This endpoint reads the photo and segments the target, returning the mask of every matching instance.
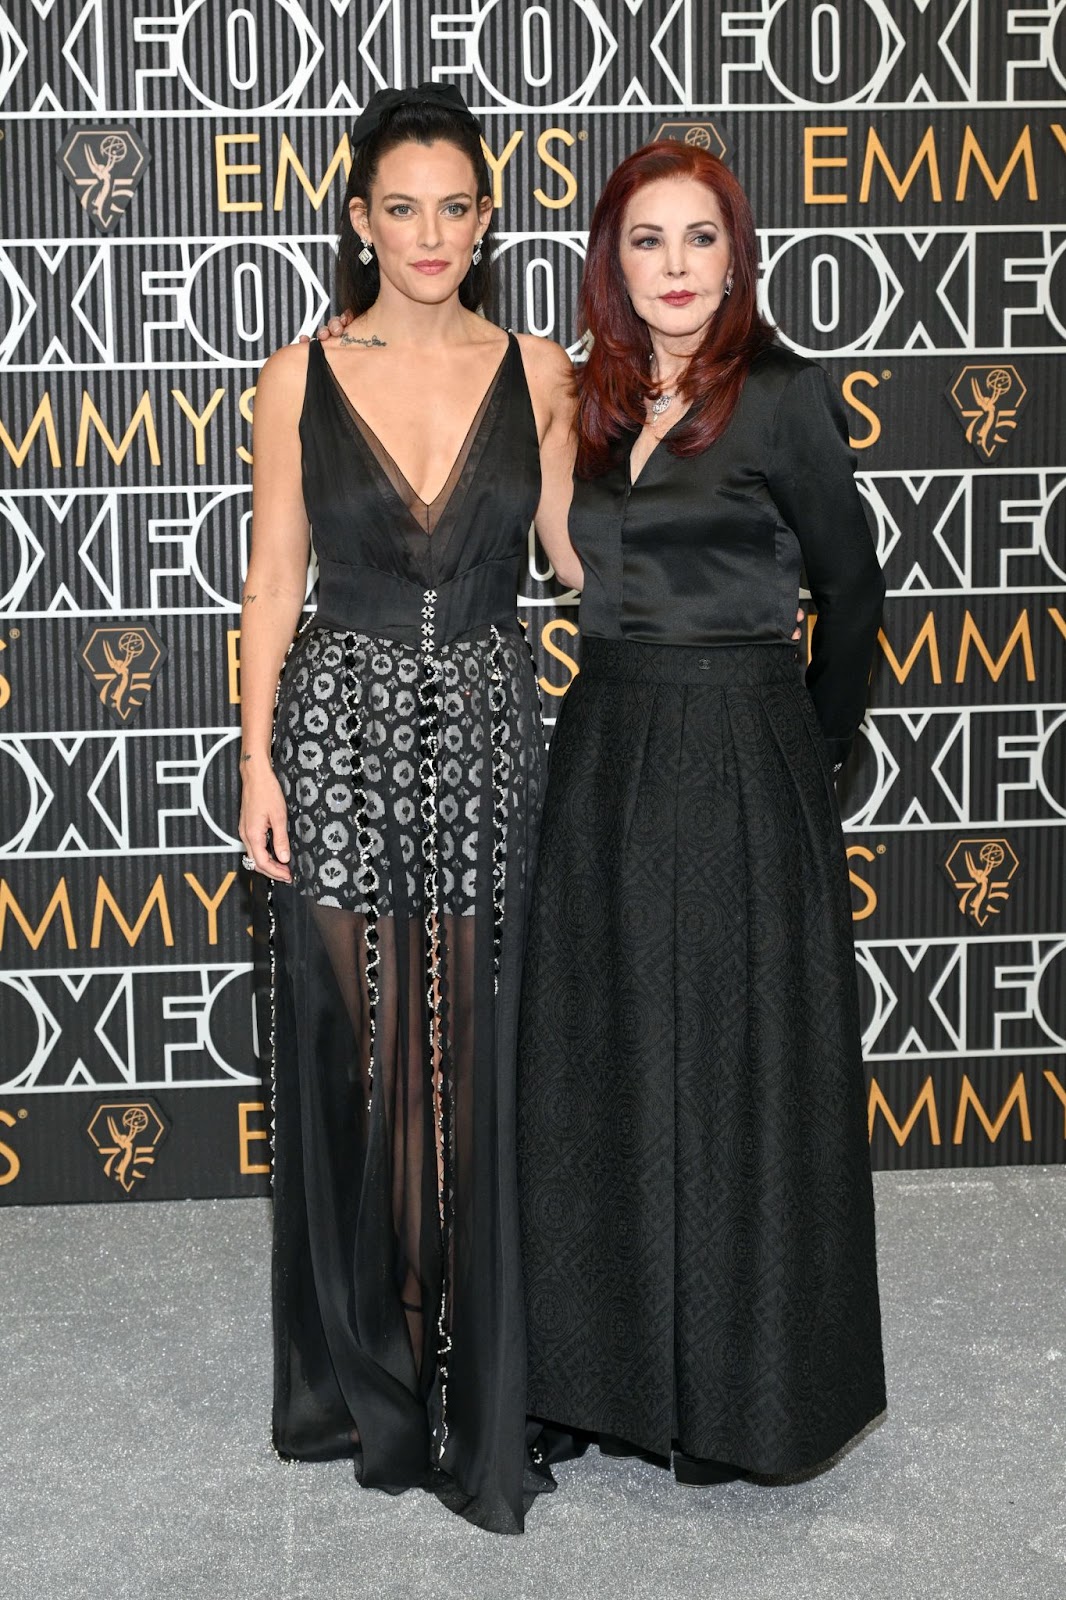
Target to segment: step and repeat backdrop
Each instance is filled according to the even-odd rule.
[[[238,600],[249,540],[251,423],[258,366],[276,346],[314,328],[329,309],[334,231],[350,157],[347,129],[373,89],[431,78],[457,84],[481,115],[498,210],[501,322],[576,346],[573,317],[589,214],[606,174],[623,154],[654,136],[688,141],[720,153],[748,189],[760,228],[765,305],[792,346],[823,361],[846,401],[866,501],[890,587],[861,747],[843,785],[875,1166],[907,1167],[1066,1160],[1066,364],[1066,5],[1036,0],[30,0],[0,0],[0,1199],[4,1204],[255,1194],[266,1189],[269,1151],[258,1017],[264,1016],[259,922],[235,834],[241,654]],[[575,607],[532,544],[519,607],[534,646],[549,720],[580,667]]]

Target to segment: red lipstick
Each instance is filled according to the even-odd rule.
[[[696,298],[694,292],[684,291],[674,291],[660,297],[664,302],[673,306],[681,307],[687,305]]]

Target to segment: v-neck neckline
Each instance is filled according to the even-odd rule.
[[[630,491],[635,490],[644,477],[647,470],[659,452],[661,447],[675,430],[688,418],[692,410],[691,405],[663,434],[657,437],[655,443],[645,459],[635,479],[632,473],[632,456],[634,448],[644,429],[637,430],[632,437],[632,441],[625,456],[625,470],[627,486]]]
[[[476,408],[446,477],[433,499],[425,500],[417,491],[378,433],[351,399],[319,343],[320,354],[338,397],[355,422],[357,436],[363,429],[370,439],[362,439],[387,483],[413,524],[426,539],[433,539],[445,518],[462,477],[462,471],[473,452],[477,437],[489,413],[492,398],[496,390],[511,352],[513,337],[508,330],[506,345]],[[446,499],[432,530],[423,525],[404,496],[398,493],[383,462],[369,444],[370,440],[374,442],[416,505],[428,512],[446,495]]]

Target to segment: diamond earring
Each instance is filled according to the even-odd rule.
[[[729,274],[725,282],[723,293],[723,297],[727,297],[731,294],[733,285],[733,275]]]
[[[358,252],[358,259],[364,266],[368,266],[374,258],[371,244],[360,236],[363,248]]]
[[[482,258],[482,248],[480,237],[476,242],[472,257],[472,263],[475,267],[479,264]]]

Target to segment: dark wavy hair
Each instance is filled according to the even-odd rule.
[[[349,309],[358,317],[375,303],[380,289],[380,270],[376,257],[365,267],[357,258],[362,246],[349,217],[350,200],[359,197],[369,206],[370,192],[383,154],[406,141],[427,145],[440,140],[453,144],[469,158],[474,173],[477,201],[493,193],[477,122],[444,106],[425,103],[399,105],[385,115],[376,131],[356,146],[339,221],[338,255],[335,278],[335,296],[338,309]],[[460,286],[459,297],[463,307],[473,311],[493,303],[492,261],[494,242],[490,228],[482,238],[482,259],[477,266],[471,265]]]
[[[634,309],[627,293],[620,258],[621,227],[630,198],[649,183],[668,178],[695,180],[714,192],[733,253],[733,287],[711,319],[702,344],[692,357],[677,392],[692,404],[684,423],[665,441],[669,452],[682,458],[700,453],[719,437],[731,418],[752,361],[776,336],[757,308],[758,247],[748,199],[734,175],[716,156],[673,139],[646,144],[625,159],[611,174],[593,213],[578,306],[579,332],[593,336],[591,350],[579,374],[577,474],[582,477],[597,477],[609,467],[613,443],[626,431],[645,425],[651,343],[647,326]]]

